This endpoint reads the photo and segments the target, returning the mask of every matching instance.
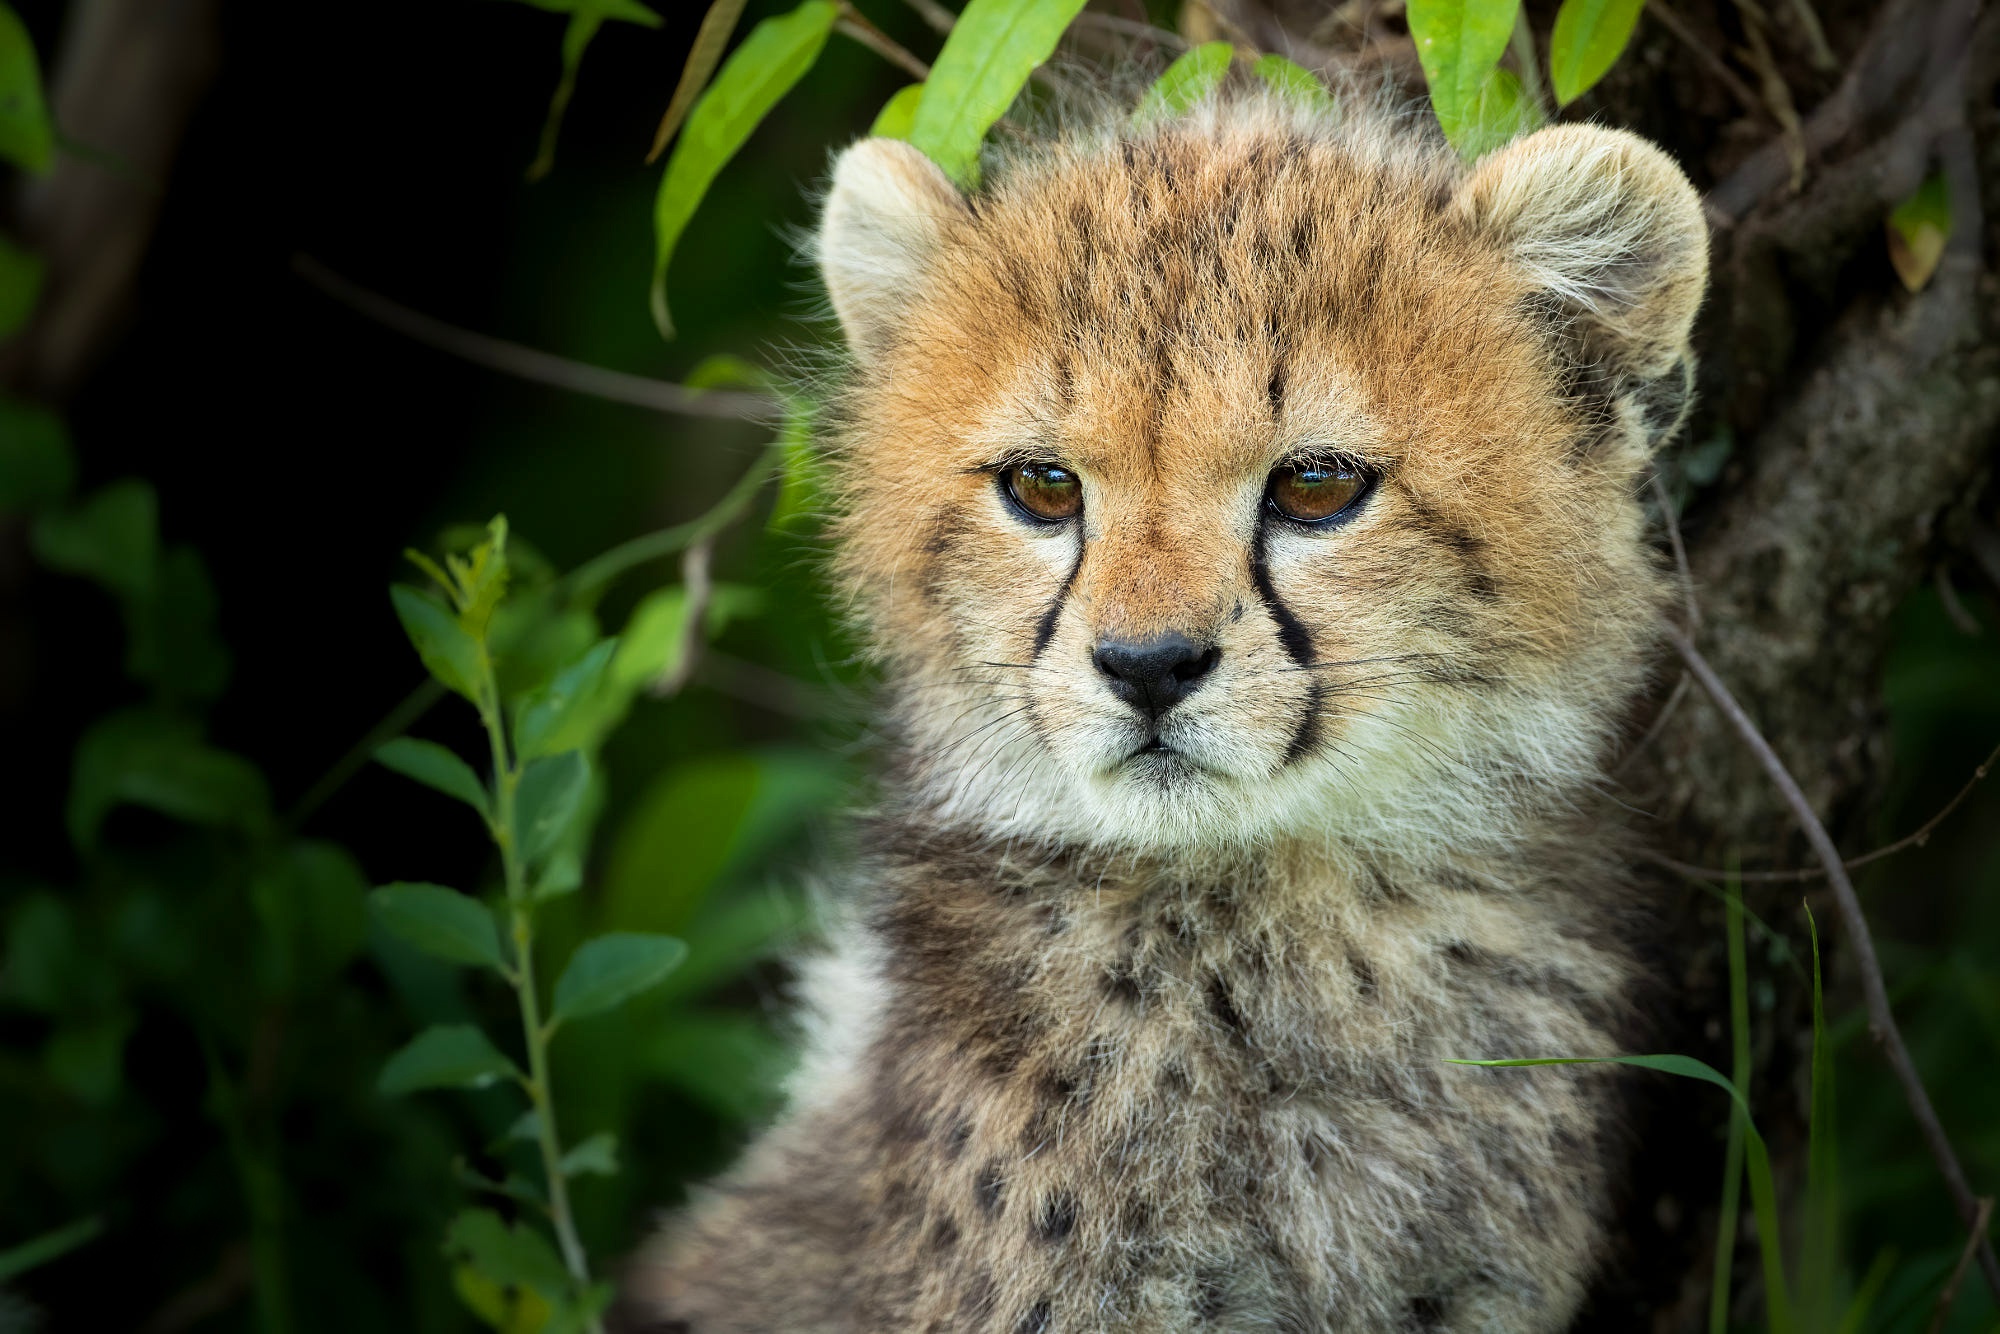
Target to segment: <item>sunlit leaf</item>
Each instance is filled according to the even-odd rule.
[[[654,161],[672,139],[716,68],[746,4],[746,0],[714,0],[706,13],[689,52],[670,102],[656,131],[647,161]]]
[[[498,930],[491,912],[479,901],[451,889],[431,884],[398,882],[376,889],[369,897],[369,909],[387,931],[428,954],[453,963],[491,967],[497,971],[506,970]]]
[[[570,1280],[551,1243],[537,1230],[524,1223],[510,1226],[491,1210],[473,1209],[461,1212],[452,1221],[445,1236],[445,1250],[499,1285],[529,1288],[551,1302],[561,1302],[568,1296]]]
[[[528,764],[520,779],[515,798],[516,845],[522,858],[536,864],[557,846],[581,808],[590,775],[589,765],[580,752],[572,750],[558,755],[541,757]]]
[[[1566,105],[1594,85],[1614,64],[1627,45],[1645,0],[1563,0],[1557,15],[1550,40],[1549,61],[1552,86],[1559,104]]]
[[[616,1175],[619,1170],[617,1151],[617,1137],[609,1131],[592,1136],[577,1144],[563,1155],[559,1167],[564,1176],[574,1176],[583,1174]]]
[[[59,1258],[94,1239],[103,1231],[104,1223],[101,1216],[90,1216],[42,1234],[28,1241],[0,1252],[0,1282],[5,1282]]]
[[[1940,173],[1928,177],[1913,195],[1896,208],[1887,221],[1888,250],[1892,265],[1906,289],[1915,292],[1926,286],[1938,267],[1953,229],[1953,219],[1949,189],[1945,177]]]
[[[504,1077],[520,1077],[517,1068],[475,1025],[432,1025],[391,1057],[378,1076],[377,1089],[386,1096],[397,1096],[428,1089],[456,1087],[485,1087]]]
[[[1489,80],[1511,37],[1520,0],[1410,0],[1405,14],[1428,83],[1433,106],[1447,138],[1464,153],[1466,139],[1482,122],[1479,106]]]
[[[1477,100],[1469,123],[1453,142],[1464,158],[1475,159],[1502,146],[1532,129],[1539,123],[1539,113],[1512,70],[1496,68],[1490,72]]]
[[[1315,108],[1331,108],[1334,104],[1332,96],[1321,79],[1305,68],[1276,53],[1268,53],[1258,57],[1252,66],[1253,72],[1274,90],[1299,103]]]
[[[75,462],[61,417],[48,409],[0,395],[0,514],[33,514],[67,499],[75,482]]]
[[[782,436],[782,471],[779,492],[768,523],[771,530],[785,529],[819,508],[820,483],[818,458],[813,446],[812,423],[812,405],[804,399],[789,400]]]
[[[618,647],[617,639],[601,640],[521,702],[515,733],[516,752],[524,760],[561,751],[593,745],[601,738],[590,706],[596,699]]]
[[[454,1289],[467,1308],[488,1326],[502,1334],[544,1334],[551,1320],[552,1309],[547,1300],[531,1289],[498,1283],[470,1264],[457,1264],[452,1271]]]
[[[924,84],[912,84],[901,89],[884,104],[868,132],[871,136],[908,141],[910,137],[924,90]]]
[[[15,11],[6,3],[0,3],[0,157],[35,173],[46,171],[52,158],[54,137],[53,128],[45,102],[39,64],[28,32]]]
[[[490,799],[484,785],[469,765],[450,750],[434,742],[410,737],[400,737],[387,742],[376,750],[374,758],[387,768],[464,802],[485,817],[490,817]]]
[[[703,358],[681,379],[685,388],[700,390],[726,388],[766,388],[773,382],[770,373],[761,366],[742,357],[726,353],[719,353]]]
[[[558,1022],[607,1011],[664,980],[687,955],[685,943],[673,937],[651,934],[615,932],[585,942],[576,949],[556,986],[552,1018]]]
[[[1212,41],[1195,46],[1175,59],[1145,93],[1133,114],[1134,123],[1142,124],[1183,113],[1219,88],[1234,57],[1234,47],[1227,41]]]
[[[429,674],[441,684],[475,704],[479,703],[479,684],[484,674],[484,648],[461,627],[455,615],[435,598],[405,584],[391,587],[391,598],[400,622]]]
[[[106,485],[69,510],[44,515],[33,527],[33,547],[38,560],[52,569],[93,580],[123,597],[142,600],[152,595],[159,557],[157,502],[152,486],[140,480],[126,480]]]
[[[1049,59],[1064,32],[1084,6],[1085,0],[968,0],[935,61],[908,139],[965,189],[979,184],[979,153],[986,133],[1010,108],[1037,67]]]
[[[0,232],[0,340],[9,337],[25,325],[32,314],[41,292],[45,266],[40,256],[18,245],[4,234]]]
[[[655,203],[655,258],[650,297],[654,321],[664,337],[672,337],[673,328],[666,298],[666,273],[680,237],[721,168],[734,156],[769,111],[814,64],[841,12],[832,0],[807,0],[789,13],[760,22],[731,55],[691,111],[663,175]]]
[[[110,714],[90,728],[78,744],[72,771],[67,828],[79,849],[93,848],[104,818],[119,805],[134,805],[194,824],[237,828],[254,834],[270,823],[269,795],[259,770],[242,757],[205,745],[196,726],[178,717],[141,709]]]

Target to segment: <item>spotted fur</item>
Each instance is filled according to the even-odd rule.
[[[1556,1331],[1573,1318],[1604,1245],[1616,1160],[1615,1077],[1593,1068],[1475,1069],[1450,1059],[1613,1051],[1629,1040],[1632,904],[1616,828],[1595,792],[1611,731],[1644,671],[1663,597],[1635,498],[1650,449],[1679,421],[1688,382],[1687,332],[1705,280],[1705,234],[1692,190],[1660,152],[1623,133],[1573,126],[1539,132],[1469,168],[1406,123],[1243,99],[1142,129],[1120,121],[993,164],[984,189],[964,197],[907,145],[867,139],[840,157],[820,239],[820,264],[855,358],[833,441],[841,579],[883,669],[895,747],[883,806],[867,821],[832,951],[806,969],[813,1037],[787,1113],[631,1266],[624,1299],[641,1327],[733,1334],[755,1331]],[[1155,721],[1108,690],[1094,646],[1171,634],[1220,652],[1200,687]],[[1262,501],[1274,466],[1332,456],[1365,464],[1377,481],[1350,515],[1324,529],[1301,528]],[[1083,480],[1082,519],[1036,526],[1010,507],[999,474],[1027,461],[1060,462]]]

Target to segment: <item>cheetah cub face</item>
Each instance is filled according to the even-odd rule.
[[[1002,164],[969,199],[906,143],[865,139],[838,159],[817,254],[855,361],[834,446],[840,573],[891,682],[911,790],[944,818],[998,834],[1162,852],[1307,837],[1398,848],[1505,838],[1508,811],[1589,778],[1615,712],[1636,684],[1660,597],[1636,498],[1650,448],[1679,421],[1689,382],[1686,340],[1706,277],[1706,235],[1695,193],[1668,158],[1633,136],[1585,126],[1542,130],[1468,168],[1404,126],[1320,120],[1266,104],[1239,102],[1144,131],[1123,126]]]

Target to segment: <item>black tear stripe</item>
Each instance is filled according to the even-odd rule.
[[[1043,614],[1037,625],[1030,661],[1037,661],[1051,641],[1059,623],[1061,613],[1079,575],[1084,553],[1084,542],[1080,537],[1076,556],[1070,571],[1056,596]]]
[[[1276,625],[1280,644],[1296,665],[1302,668],[1310,666],[1316,657],[1310,633],[1279,597],[1271,581],[1265,558],[1268,522],[1260,517],[1253,542],[1251,557],[1251,574],[1255,588]]]
[[[1304,758],[1317,747],[1321,733],[1321,712],[1324,702],[1325,689],[1318,680],[1309,682],[1309,695],[1296,730],[1279,767],[1288,767]]]
[[[1403,492],[1411,508],[1418,527],[1437,544],[1446,548],[1457,558],[1466,587],[1476,598],[1489,603],[1498,600],[1500,593],[1499,581],[1485,560],[1486,546],[1478,537],[1454,525],[1427,504],[1411,488],[1404,486]]]

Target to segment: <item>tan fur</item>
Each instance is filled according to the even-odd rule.
[[[1688,381],[1686,338],[1705,277],[1704,233],[1692,190],[1658,150],[1618,133],[1571,126],[1531,136],[1468,170],[1413,128],[1234,100],[1140,131],[1118,123],[998,166],[968,202],[907,145],[865,140],[840,159],[821,237],[821,265],[857,361],[839,412],[839,573],[884,669],[896,746],[884,808],[866,826],[845,928],[807,980],[820,1026],[786,1116],[632,1267],[625,1298],[640,1327],[696,1331],[1555,1331],[1568,1325],[1602,1249],[1616,1152],[1611,1077],[1580,1069],[1472,1070],[1448,1058],[1604,1053],[1621,1047],[1632,978],[1616,832],[1593,791],[1611,728],[1642,675],[1663,588],[1633,498],[1650,449],[1678,420]],[[1216,669],[1158,724],[1167,754],[1138,754],[1149,724],[1105,687],[1093,646],[1172,633],[1220,650]],[[1264,512],[1265,480],[1280,462],[1339,454],[1381,477],[1351,522],[1306,532]],[[1008,510],[993,470],[1022,458],[1059,461],[1083,479],[1082,520],[1038,529]]]

